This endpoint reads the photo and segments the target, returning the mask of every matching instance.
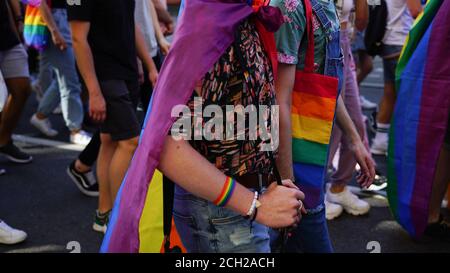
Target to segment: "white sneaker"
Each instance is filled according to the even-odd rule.
[[[9,226],[4,222],[0,220],[0,244],[6,244],[10,245],[19,243],[23,241],[27,238],[27,234],[23,231],[15,229]]]
[[[328,188],[326,195],[327,201],[333,203],[341,205],[346,212],[353,215],[363,215],[369,212],[371,206],[367,202],[360,199],[354,194],[346,187],[343,192],[339,193],[332,193]]]
[[[76,133],[70,135],[70,142],[74,144],[83,145],[88,145],[91,139],[91,135],[85,131],[81,130]]]
[[[30,121],[31,124],[35,127],[42,133],[47,136],[52,137],[56,136],[58,133],[59,132],[53,129],[52,129],[50,121],[49,122],[48,118],[44,119],[38,119],[36,115],[35,113],[31,118]]]
[[[387,155],[388,145],[388,141],[380,141],[375,138],[372,143],[370,150],[372,154],[377,155]]]
[[[340,205],[329,202],[326,199],[325,201],[326,219],[328,220],[332,220],[338,217],[342,214],[343,210],[343,207]]]
[[[360,96],[360,102],[362,109],[366,110],[370,110],[375,109],[379,106],[375,103],[370,101],[363,96]]]

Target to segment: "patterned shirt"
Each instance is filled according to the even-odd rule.
[[[278,62],[286,64],[296,64],[298,70],[303,70],[304,66],[305,53],[307,48],[306,27],[306,21],[303,0],[272,0],[270,4],[280,8],[284,16],[285,22],[275,35],[278,54]],[[323,74],[326,54],[326,38],[325,33],[318,19],[313,15],[313,23],[315,47],[315,55],[314,57],[317,73]],[[339,22],[334,4],[334,0],[317,0],[322,6],[327,16],[332,22],[332,26],[333,30],[339,30]],[[300,47],[300,54],[299,55],[299,46]]]
[[[242,105],[244,108],[249,105],[264,105],[269,107],[275,104],[275,99],[272,68],[269,60],[262,47],[258,33],[253,23],[248,18],[238,27],[235,41],[227,50],[205,76],[202,82],[201,91],[203,102],[203,109],[209,105],[219,105],[225,114],[227,105],[235,106]],[[267,153],[261,151],[261,140],[249,140],[249,125],[247,121],[244,132],[246,140],[236,140],[236,132],[234,140],[192,140],[189,144],[219,169],[229,176],[238,176],[248,173],[272,173],[272,164]],[[195,93],[188,104],[192,114],[194,109],[194,97],[199,95]],[[203,123],[199,128],[203,128],[211,119],[203,116]],[[192,135],[196,134],[195,125],[192,121]],[[269,119],[267,129],[271,131],[271,123]],[[234,121],[235,133],[237,126],[237,117]],[[230,122],[225,125],[229,126]]]

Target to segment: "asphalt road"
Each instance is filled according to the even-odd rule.
[[[61,115],[53,115],[50,120],[61,133],[50,142],[29,125],[29,119],[37,107],[37,103],[33,95],[28,102],[19,127],[15,132],[21,140],[17,142],[23,149],[34,156],[34,163],[26,165],[17,165],[10,163],[4,158],[0,158],[0,166],[7,168],[7,174],[0,177],[0,218],[15,227],[25,230],[29,237],[24,243],[12,246],[0,245],[0,252],[70,252],[71,248],[69,243],[75,241],[80,247],[80,252],[98,252],[102,239],[102,235],[93,231],[91,227],[97,202],[96,198],[87,197],[81,194],[66,174],[66,168],[77,155],[81,147],[67,144],[69,132],[65,128]],[[450,252],[450,244],[439,242],[414,242],[394,220],[389,211],[387,202],[383,191],[380,194],[361,195],[373,205],[369,214],[365,216],[355,217],[346,214],[335,220],[329,222],[330,233],[336,252],[351,252],[366,253],[373,250],[372,245],[382,252]],[[382,93],[382,71],[378,60],[375,69],[363,85],[361,92],[368,98],[374,101],[379,101]],[[385,157],[376,157],[381,172],[385,172]]]

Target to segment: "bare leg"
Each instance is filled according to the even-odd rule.
[[[11,139],[12,132],[16,127],[21,115],[26,102],[31,92],[30,82],[29,78],[24,77],[22,78],[18,78],[4,79],[10,95],[1,116],[0,129],[0,146],[6,145]]]
[[[99,186],[99,202],[98,209],[101,214],[107,212],[112,209],[113,203],[113,199],[111,196],[111,190],[109,177],[108,173],[110,168],[112,159],[117,147],[117,142],[112,141],[110,134],[101,134],[101,144],[98,158],[97,163],[97,174]]]
[[[135,150],[138,144],[138,137],[126,140],[119,141],[111,161],[109,170],[110,190],[112,200],[114,201],[130,163],[133,156]]]
[[[433,184],[432,192],[431,197],[429,209],[429,214],[428,223],[435,223],[439,221],[441,205],[445,195],[450,179],[450,152],[448,148],[442,147],[438,161],[437,166],[435,177]]]
[[[394,110],[396,98],[395,91],[395,84],[392,82],[386,82],[384,88],[384,94],[382,99],[380,103],[380,109],[377,117],[377,121],[378,123],[389,124]]]
[[[357,79],[358,85],[362,82],[373,69],[373,59],[372,57],[368,55],[366,51],[358,51],[358,68]]]

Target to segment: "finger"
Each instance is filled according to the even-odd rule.
[[[282,184],[287,187],[292,188],[298,189],[299,191],[299,188],[291,181],[293,180],[287,179],[286,179],[282,181]]]
[[[376,175],[375,164],[374,160],[371,158],[367,159],[369,160],[370,172],[372,180],[374,179]]]
[[[367,161],[363,160],[360,162],[361,174],[363,176],[370,176],[370,172],[366,162]]]
[[[304,205],[301,210],[301,213],[305,215],[308,214],[306,209]]]
[[[96,121],[99,123],[103,122],[102,121],[102,117],[101,113],[97,112],[96,115]]]
[[[97,123],[98,121],[98,117],[96,113],[94,111],[91,116],[92,120]]]
[[[106,112],[102,112],[100,116],[101,120],[99,121],[103,122],[106,118]]]
[[[295,190],[295,197],[297,200],[301,200],[303,201],[305,197],[304,193],[299,190]]]

